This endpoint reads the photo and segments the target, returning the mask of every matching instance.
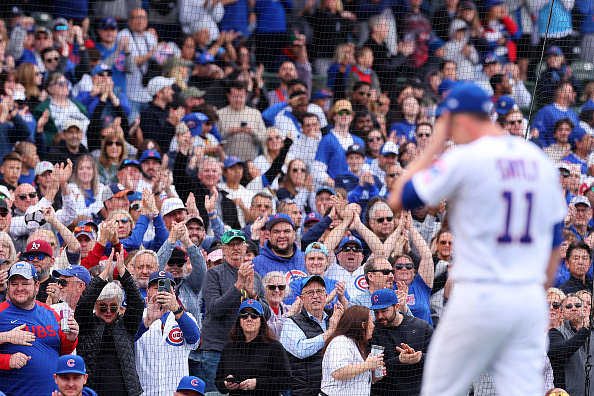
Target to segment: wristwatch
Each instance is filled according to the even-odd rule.
[[[173,315],[176,316],[184,311],[183,307],[181,306],[183,305],[179,305],[179,308],[175,311],[171,313],[175,314]]]

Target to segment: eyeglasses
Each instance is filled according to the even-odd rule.
[[[558,309],[561,307],[561,303],[557,302],[553,302],[553,303],[548,304],[553,307],[553,309],[557,310]]]
[[[273,291],[277,289],[280,291],[284,291],[286,289],[286,285],[268,285],[267,288],[271,291]]]
[[[353,246],[346,246],[341,249],[341,252],[348,252],[352,251],[353,253],[357,253],[361,252],[361,248]]]
[[[267,137],[266,141],[267,140],[269,142],[273,140],[281,140],[281,136],[279,135],[274,135],[276,136],[271,136]]]
[[[140,203],[135,203],[130,206],[130,209],[136,211],[140,210],[140,205],[141,207]]]
[[[310,290],[302,293],[304,295],[310,297],[312,297],[317,294],[318,295],[323,296],[326,294],[326,290],[324,289],[318,289],[314,290]]]
[[[412,263],[409,263],[405,264],[395,264],[394,267],[397,270],[402,270],[404,268],[408,269],[406,270],[411,270],[413,268],[413,264]]]
[[[240,319],[248,319],[248,317],[252,319],[256,319],[260,317],[260,316],[258,313],[254,312],[251,312],[247,313],[240,313],[239,316]]]
[[[575,306],[576,308],[580,308],[584,305],[582,303],[578,303],[572,304],[573,303],[569,303],[565,305],[566,310],[567,309],[571,309]]]
[[[375,219],[376,222],[381,224],[382,223],[385,221],[389,222],[393,221],[393,217],[394,219],[393,215],[392,217],[383,217]]]
[[[177,261],[179,262],[169,262],[167,265],[171,267],[178,267],[180,268],[184,266],[185,264],[185,262],[181,262]]]
[[[105,313],[109,310],[111,313],[115,313],[119,310],[119,306],[114,304],[115,305],[108,305],[110,306],[104,305],[100,305],[99,307],[99,311],[103,313]]]
[[[38,261],[42,261],[46,258],[46,254],[44,253],[36,253],[38,254],[34,254],[26,255],[25,258],[28,261],[33,261],[36,257]]]
[[[363,91],[358,91],[357,93],[362,96],[366,96],[369,97],[371,96],[371,92]]]
[[[432,135],[428,133],[422,134],[424,133],[421,133],[416,136],[420,138],[424,137],[428,138]]]
[[[368,272],[381,272],[383,275],[388,276],[390,274],[395,274],[395,270],[393,269],[383,269],[379,270],[373,270]]]
[[[87,226],[79,227],[78,226],[74,228],[74,233],[85,232],[93,232],[94,230],[94,228],[90,226]]]
[[[33,198],[37,197],[37,192],[31,192],[27,194],[19,194],[18,197],[19,199],[24,201],[25,200],[28,198],[34,199]]]
[[[58,279],[57,284],[60,286],[65,287],[70,283],[78,283],[78,281],[69,281],[65,279]]]
[[[307,169],[305,168],[293,168],[291,171],[294,173],[299,173],[297,172],[306,173],[307,171]]]
[[[564,171],[561,171],[561,176],[565,178],[569,177],[570,176],[570,172],[566,170],[562,170]]]
[[[62,86],[60,87],[66,86],[68,85],[67,81],[58,81],[53,85]]]
[[[368,138],[368,142],[378,141],[382,141],[383,139],[384,138],[380,136],[378,137],[370,137]]]
[[[346,110],[341,110],[336,113],[340,116],[345,115],[350,115],[351,113],[350,111]]]
[[[234,250],[242,248],[245,244],[245,242],[240,242],[242,243],[228,244],[224,245]]]
[[[130,220],[127,218],[122,218],[124,219],[116,220],[114,221],[117,223],[127,224]]]
[[[120,141],[107,140],[106,142],[106,146],[110,146],[114,145],[119,146],[123,146],[123,143]]]
[[[58,62],[59,61],[59,57],[55,57],[51,58],[46,58],[44,61],[44,63],[54,62]]]
[[[511,120],[506,122],[511,125],[520,124],[522,123],[522,120]]]
[[[451,241],[440,241],[439,243],[442,245],[446,245],[446,244],[451,246],[452,244],[453,246],[453,242]]]

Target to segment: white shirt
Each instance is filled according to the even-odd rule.
[[[322,365],[322,375],[321,390],[329,396],[342,396],[349,395],[366,396],[370,395],[370,391],[372,379],[372,374],[370,370],[348,380],[337,380],[333,378],[331,374],[339,369],[349,365],[355,365],[365,362],[359,351],[354,341],[346,336],[338,336],[330,342],[324,354]]]
[[[324,276],[328,278],[333,279],[339,282],[345,282],[346,288],[350,297],[352,298],[366,290],[368,287],[364,272],[364,266],[362,265],[352,273],[349,272],[337,263],[336,259],[333,264],[330,265]]]
[[[554,225],[564,221],[566,207],[559,181],[559,173],[552,161],[535,145],[513,136],[484,136],[468,144],[459,146],[449,151],[429,168],[414,175],[412,182],[418,196],[427,205],[435,206],[444,198],[448,200],[449,223],[456,240],[454,247],[456,263],[451,275],[454,281],[482,281],[506,283],[544,283],[546,279],[545,271],[547,267],[552,246]]]
[[[226,191],[228,193],[227,198],[233,200],[240,197],[245,207],[248,208],[251,206],[251,200],[255,194],[253,191],[249,190],[241,185],[240,184],[238,190],[233,190],[228,187],[226,183],[219,184],[219,189]],[[236,204],[238,216],[238,219],[242,227],[246,226],[245,225],[245,217],[242,209]]]

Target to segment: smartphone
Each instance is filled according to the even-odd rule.
[[[239,384],[242,382],[238,380],[233,377],[229,377],[224,379],[226,380],[224,381],[231,383]]]
[[[245,121],[244,121],[239,125],[242,127],[243,127],[247,126],[247,122]]]
[[[164,291],[170,293],[171,291],[171,283],[169,279],[159,279],[158,284],[158,292],[162,292]]]

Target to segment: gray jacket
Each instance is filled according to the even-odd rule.
[[[237,318],[239,307],[242,301],[242,293],[234,285],[238,278],[238,269],[232,266],[225,261],[224,263],[211,268],[207,270],[202,290],[202,294],[205,304],[205,315],[203,325],[201,331],[201,349],[208,351],[222,351],[223,347],[227,344],[229,332]],[[258,300],[262,303],[266,319],[270,318],[270,309],[266,301],[265,292],[261,277],[258,273],[254,273],[254,285],[258,296]]]

